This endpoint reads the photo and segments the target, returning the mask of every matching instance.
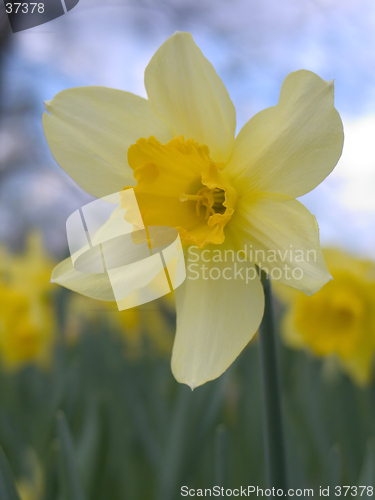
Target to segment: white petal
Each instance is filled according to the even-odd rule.
[[[213,67],[196,45],[190,33],[177,32],[160,47],[151,60],[145,71],[145,85],[152,109],[171,127],[175,136],[184,135],[185,139],[192,139],[209,147],[212,158],[217,161],[227,161],[233,147],[236,122],[235,110],[226,88]]]
[[[126,186],[135,184],[132,171],[127,164],[127,152],[130,145],[135,143],[139,138],[154,136],[162,142],[168,142],[172,137],[169,127],[158,118],[152,111],[147,100],[130,93],[103,87],[83,87],[65,90],[57,94],[52,101],[46,102],[47,113],[43,115],[44,131],[51,151],[57,162],[85,191],[97,197],[101,197],[121,190]]]
[[[109,301],[116,301],[108,275],[106,273],[98,274],[78,272],[73,266],[71,257],[69,257],[56,266],[53,271],[51,281],[73,291],[94,299]]]
[[[194,388],[218,377],[229,367],[255,334],[262,319],[264,307],[264,298],[262,286],[255,270],[251,264],[234,263],[229,259],[226,263],[223,253],[222,262],[205,262],[209,247],[205,248],[205,253],[195,247],[193,249],[199,257],[197,263],[195,255],[186,255],[187,279],[176,292],[177,322],[177,330],[172,357],[172,371],[177,380]],[[206,271],[201,270],[202,265],[206,266]],[[246,268],[249,275],[246,282]],[[239,272],[242,268],[242,278]]]
[[[331,172],[341,155],[343,143],[343,129],[341,119],[333,104],[334,83],[324,81],[312,72],[301,70],[287,76],[282,86],[278,104],[255,115],[242,129],[236,139],[232,156],[226,171],[231,172],[232,178],[237,180],[238,189],[243,192],[258,191],[280,193],[295,197],[301,196],[316,187]]]
[[[239,249],[245,249],[253,262],[258,264],[274,279],[279,280],[285,284],[298,289],[309,295],[315,293],[332,278],[326,266],[319,242],[319,232],[315,217],[298,201],[285,196],[268,194],[270,195],[261,195],[256,198],[242,199],[237,203],[236,210],[228,228]]]

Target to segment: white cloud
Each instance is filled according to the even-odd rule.
[[[333,173],[331,178],[338,181],[338,189],[337,196],[339,201],[350,210],[357,211],[370,211],[375,213],[375,114],[355,121],[344,122],[345,132],[345,139],[343,155]]]

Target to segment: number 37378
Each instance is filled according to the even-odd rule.
[[[374,492],[374,490],[373,486],[336,486],[335,489],[335,496],[351,496],[360,497],[364,495],[365,496],[370,497],[368,496],[373,496]]]
[[[21,13],[27,14],[30,13],[37,13],[41,14],[44,13],[44,3],[21,3],[16,2],[12,3],[6,3],[6,13],[9,14],[16,13],[14,14]]]

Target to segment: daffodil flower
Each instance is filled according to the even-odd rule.
[[[44,367],[50,363],[54,339],[53,333],[56,326],[52,307],[48,299],[47,294],[50,287],[49,276],[54,264],[44,251],[40,235],[33,232],[28,239],[26,251],[17,255],[11,253],[4,248],[0,246],[0,356],[3,367],[11,371],[21,368],[27,364],[37,364]]]
[[[308,297],[296,290],[288,289],[278,285],[275,289],[278,297],[286,306],[286,311],[281,325],[282,335],[287,345],[297,349],[304,349],[320,357],[336,358],[343,369],[358,385],[363,385],[369,382],[371,378],[375,348],[375,265],[372,261],[361,260],[341,251],[332,249],[325,249],[323,253],[334,280],[312,297]]]
[[[43,121],[46,137],[55,159],[82,188],[97,198],[133,186],[145,225],[172,226],[178,229],[187,257],[187,280],[176,290],[177,330],[172,357],[172,370],[176,379],[194,388],[221,375],[245,347],[259,327],[264,309],[263,290],[259,279],[241,280],[241,270],[254,270],[255,263],[272,271],[286,264],[293,270],[297,265],[304,275],[288,278],[280,276],[280,280],[309,294],[316,292],[330,279],[319,245],[318,227],[315,218],[296,198],[312,190],[331,172],[341,155],[343,140],[342,122],[333,105],[333,84],[308,71],[292,72],[283,83],[278,104],[259,113],[246,123],[235,138],[236,118],[234,106],[224,85],[189,33],[176,33],[159,48],[145,70],[145,84],[148,100],[123,91],[99,87],[76,88],[62,91],[47,103]],[[99,299],[111,299],[99,276],[85,276],[74,269],[68,260],[56,267],[53,276],[54,281],[74,290]],[[227,251],[243,249],[245,245],[259,251],[257,259],[247,262],[226,262]],[[292,247],[301,251],[315,250],[315,261],[295,262],[288,254]],[[189,271],[189,251],[195,248],[194,259],[204,266],[209,278]],[[207,259],[208,251],[216,250],[215,259]],[[268,259],[268,250],[274,251],[273,259]]]

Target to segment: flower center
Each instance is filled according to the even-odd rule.
[[[179,231],[183,244],[193,244],[199,247],[203,247],[208,244],[222,244],[225,238],[224,229],[233,215],[237,196],[235,191],[229,182],[223,170],[225,165],[214,161],[210,158],[207,146],[199,144],[190,139],[186,141],[182,136],[173,139],[164,146],[153,137],[140,139],[128,149],[128,157],[129,165],[133,170],[137,184],[134,189],[143,220],[145,225],[162,225],[174,227]]]
[[[359,290],[357,290],[354,283],[350,289],[340,283],[339,279],[329,283],[323,290],[311,297],[301,296],[298,301],[296,320],[297,328],[307,342],[317,354],[322,355],[336,353],[344,358],[350,356],[355,348],[363,330],[362,325],[365,313],[365,306]]]
[[[196,195],[191,195],[183,193],[179,196],[181,202],[187,201],[191,201],[196,202],[196,213],[199,217],[201,214],[201,209],[205,207],[205,213],[204,217],[207,222],[209,217],[217,213],[223,214],[225,212],[225,208],[223,204],[225,200],[225,191],[219,188],[211,189],[205,187],[200,189]]]

